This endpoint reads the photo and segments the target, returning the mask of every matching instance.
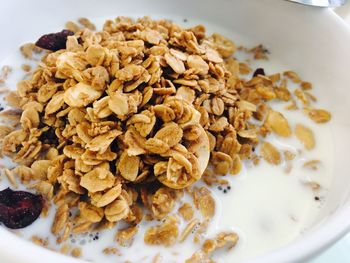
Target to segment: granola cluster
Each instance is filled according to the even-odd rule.
[[[249,67],[232,57],[237,48],[232,41],[218,34],[207,36],[203,26],[184,29],[167,20],[154,21],[147,17],[136,20],[119,16],[114,20],[106,20],[102,31],[95,32],[95,26],[86,19],[80,21],[86,28],[81,28],[71,22],[67,26],[72,33],[66,32],[65,48],[46,53],[29,78],[18,83],[17,91],[8,95],[7,99],[10,104],[18,109],[19,123],[15,130],[3,127],[1,131],[2,153],[20,165],[11,171],[25,184],[37,190],[49,201],[53,200],[57,209],[52,231],[58,238],[58,242],[64,242],[71,233],[80,233],[103,228],[110,228],[122,220],[129,223],[130,227],[119,231],[116,238],[120,245],[126,246],[137,233],[137,225],[144,219],[166,219],[163,223],[147,230],[144,239],[146,243],[170,246],[178,240],[183,241],[194,228],[199,226],[195,239],[200,240],[201,233],[205,232],[209,219],[215,214],[215,202],[207,188],[189,188],[193,183],[203,178],[207,184],[224,183],[217,175],[238,174],[243,158],[258,161],[258,157],[253,151],[261,138],[272,132],[283,137],[291,136],[292,129],[283,115],[271,109],[265,102],[275,99],[291,102],[290,109],[298,107],[294,97],[302,101],[310,118],[317,122],[327,122],[330,118],[329,112],[311,108],[310,103],[315,99],[308,91],[311,87],[310,83],[302,82],[294,72],[267,76],[260,69],[249,81],[238,76],[251,72]],[[215,239],[204,241],[202,249],[188,262],[201,262],[198,258],[208,257],[213,251],[226,245],[234,246],[239,238],[235,233],[220,233]],[[178,228],[178,216],[172,215],[176,201],[182,197],[184,189],[192,195],[194,206],[205,219],[201,222],[195,217],[192,206],[185,202],[177,212],[189,223],[181,233]],[[272,144],[265,142],[261,145],[261,156],[272,164],[279,164],[282,157]],[[307,149],[312,149],[315,143],[310,129],[299,124],[295,132]],[[287,88],[287,80],[302,84],[293,96]],[[265,58],[265,49],[258,47],[252,51],[257,58]],[[23,50],[28,57],[32,57],[31,49],[28,44]]]

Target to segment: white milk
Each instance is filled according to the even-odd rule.
[[[301,144],[295,137],[287,138],[280,138],[271,134],[268,138],[280,151],[287,150],[297,154],[296,159],[290,162],[292,169],[288,175],[285,171],[290,164],[284,163],[279,166],[272,166],[261,160],[260,164],[255,166],[250,163],[245,162],[241,172],[235,176],[228,175],[224,178],[230,182],[230,190],[226,193],[216,187],[211,189],[216,202],[216,213],[210,224],[206,237],[210,238],[222,231],[229,230],[238,232],[240,238],[236,247],[230,251],[219,251],[214,253],[214,259],[219,262],[237,262],[266,252],[284,245],[300,236],[314,223],[324,200],[327,196],[327,189],[331,182],[331,176],[333,164],[333,151],[332,136],[329,125],[316,125],[299,111],[288,111],[284,110],[286,103],[279,102],[271,104],[274,109],[282,112],[288,120],[293,129],[297,122],[312,128],[315,134],[316,146],[312,151],[306,151]],[[95,233],[69,238],[72,245],[81,247],[83,251],[83,258],[89,260],[101,263],[106,262],[123,262],[127,260],[134,262],[151,262],[157,253],[161,253],[162,262],[182,262],[194,252],[199,249],[199,245],[193,245],[193,234],[189,235],[185,242],[166,248],[159,246],[146,246],[143,241],[143,234],[146,228],[156,223],[143,222],[132,246],[128,248],[118,247],[115,241],[116,228],[98,234],[98,241]],[[41,218],[25,229],[13,231],[25,238],[30,238],[33,234],[43,237],[49,237],[50,248],[59,248],[55,243],[55,238],[50,234],[50,230],[55,210],[51,210],[48,218]],[[23,73],[19,67],[24,62],[18,51],[14,49],[14,54],[2,61],[0,65],[10,65],[14,70],[7,82],[7,86],[14,89],[17,81],[23,78]],[[252,61],[251,68],[263,67],[267,74],[289,70],[288,65],[282,65],[278,63],[278,58],[274,58],[271,49],[270,61]],[[219,32],[231,38],[237,43],[246,46],[253,46],[260,43],[252,42],[235,35],[228,29],[223,29],[203,22],[209,32]],[[318,170],[305,169],[302,163],[314,159],[322,161]],[[123,256],[107,255],[102,254],[102,249],[113,246],[119,249]],[[321,191],[314,192],[304,184],[308,181],[315,181],[321,185]],[[188,27],[198,24],[201,21],[189,21],[183,24],[181,19],[174,18],[173,20]],[[3,178],[0,182],[1,190],[9,183]],[[243,60],[248,57],[244,53],[237,56]],[[10,165],[8,160],[1,160],[2,164]],[[184,228],[185,223],[181,222],[180,230]],[[300,72],[301,78],[308,78]],[[99,22],[106,20],[101,18]]]

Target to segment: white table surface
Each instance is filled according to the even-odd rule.
[[[329,249],[324,252],[312,260],[308,262],[310,263],[349,263],[350,261],[350,234],[349,234],[339,241]]]

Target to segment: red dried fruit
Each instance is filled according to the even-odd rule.
[[[73,32],[69,30],[63,30],[60,32],[47,34],[40,37],[38,41],[34,44],[37,46],[41,48],[53,51],[55,51],[66,48],[66,45],[67,37],[75,34]]]
[[[36,195],[28,192],[22,191],[14,191],[8,188],[0,192],[0,221],[7,227],[12,229],[16,229],[23,228],[31,224],[38,218],[41,213],[43,207],[44,201],[41,195]]]
[[[258,68],[254,71],[253,76],[254,77],[255,77],[259,75],[261,75],[265,76],[265,72],[263,68]]]

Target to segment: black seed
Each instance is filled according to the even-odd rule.
[[[0,111],[3,111],[4,109],[1,105],[0,107]]]
[[[231,186],[227,186],[227,189],[230,190],[231,188]]]
[[[225,193],[227,193],[227,190],[225,189],[222,191]]]
[[[187,23],[188,21],[188,19],[186,18],[182,20],[184,21],[182,22]]]
[[[222,186],[218,186],[218,190],[222,191],[220,190],[222,190]]]
[[[315,201],[319,201],[321,199],[317,196],[314,197]]]

